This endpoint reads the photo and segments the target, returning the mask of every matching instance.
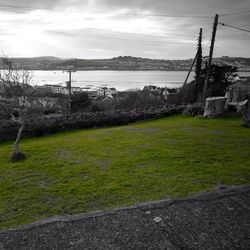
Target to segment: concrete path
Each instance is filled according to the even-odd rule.
[[[232,187],[218,190],[185,199],[167,200],[150,203],[141,204],[137,206],[119,209],[107,212],[97,212],[78,215],[52,218],[21,227],[17,229],[0,232],[0,250],[15,249],[21,250],[26,249],[122,249],[239,249],[250,249],[250,186]]]

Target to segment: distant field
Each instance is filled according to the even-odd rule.
[[[250,129],[240,127],[242,120],[236,117],[232,117],[210,120],[202,118],[191,118],[180,116],[174,116],[169,118],[132,124],[127,126],[66,132],[48,137],[25,139],[20,146],[27,155],[27,159],[21,163],[11,163],[9,159],[12,149],[11,142],[0,143],[0,229],[17,225],[32,222],[39,219],[56,215],[82,213],[88,211],[131,205],[136,203],[170,197],[182,197],[191,193],[208,190],[220,184],[245,184],[250,183]]]

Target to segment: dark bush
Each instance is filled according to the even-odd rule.
[[[44,112],[44,108],[40,106],[35,106],[33,107],[29,107],[27,110],[27,111],[30,117],[31,116],[33,115],[38,116],[38,115],[42,116]]]
[[[193,103],[195,104],[187,105],[183,112],[184,115],[191,116],[203,115],[204,111],[204,109],[203,105],[198,103]]]
[[[83,92],[81,93],[79,93],[72,95],[71,100],[71,111],[73,112],[77,112],[82,111],[87,107],[90,105],[90,100],[87,93]]]
[[[185,108],[182,106],[180,107],[170,107],[162,109],[148,110],[143,110],[121,111],[115,112],[111,111],[90,113],[76,113],[68,116],[62,115],[51,117],[39,117],[35,119],[33,118],[27,119],[25,129],[23,133],[23,137],[32,136],[42,136],[55,133],[66,130],[79,129],[101,127],[114,126],[121,125],[125,125],[132,122],[149,119],[156,119],[166,117],[175,114],[181,114]],[[9,121],[6,123],[0,124],[0,131],[4,131],[0,135],[0,141],[2,140],[11,139],[15,138],[17,131],[18,123],[13,124]]]
[[[58,112],[58,110],[56,108],[52,107],[47,107],[49,108],[45,108],[44,113],[44,115],[54,114]]]
[[[90,111],[93,112],[99,112],[104,111],[104,108],[99,105],[95,104],[94,104],[90,107]]]

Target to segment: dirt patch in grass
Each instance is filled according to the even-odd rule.
[[[95,162],[96,164],[100,169],[105,171],[106,170],[107,170],[112,163],[112,160],[110,159],[106,159],[108,160],[96,160]]]
[[[72,151],[70,150],[64,149],[60,149],[56,151],[56,155],[59,159],[63,159],[70,160],[72,157]]]
[[[129,127],[124,130],[126,130],[132,132],[138,133],[139,132],[145,133],[158,134],[162,133],[162,130],[157,128],[147,128],[133,127]]]

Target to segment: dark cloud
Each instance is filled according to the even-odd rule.
[[[23,1],[15,0],[1,0],[0,5],[2,9],[6,9],[17,10],[28,12],[33,10],[35,9],[56,10],[67,10],[67,7],[72,7],[70,6],[76,7],[80,7],[87,6],[90,1],[91,0],[86,0],[82,1],[78,0],[21,0]]]
[[[225,11],[229,11],[246,10],[250,5],[250,0],[174,0],[176,1],[168,0],[102,0],[41,0],[1,0],[1,5],[5,5],[25,7],[32,8],[53,8],[78,7],[85,7],[90,5],[93,9],[100,10],[102,9],[106,11],[111,10],[117,10],[122,8],[127,9],[133,11],[137,10],[144,11],[150,11],[153,13],[185,14],[188,15],[192,14],[201,15],[209,15],[217,13],[224,13]]]
[[[143,11],[151,11],[155,13],[183,14],[189,15],[192,14],[201,15],[205,15],[203,14],[209,15],[217,13],[223,13],[226,11],[231,11],[244,10],[250,6],[250,0],[199,0],[174,0],[176,1],[168,0],[125,0],[127,1],[121,0],[94,0],[96,6],[100,6],[107,9],[114,9],[114,8],[118,9],[120,8],[135,9]]]

